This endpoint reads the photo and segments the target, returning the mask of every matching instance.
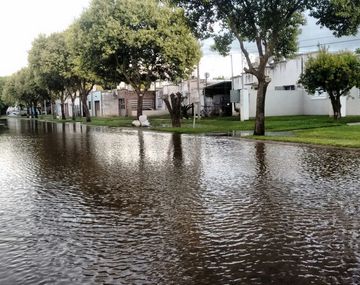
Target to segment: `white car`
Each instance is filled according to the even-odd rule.
[[[21,109],[17,107],[9,107],[6,112],[7,116],[14,117],[22,116],[26,116],[27,114],[27,110]]]

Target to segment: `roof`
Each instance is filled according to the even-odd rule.
[[[205,87],[204,88],[204,92],[205,96],[211,96],[223,94],[225,95],[229,95],[232,88],[232,82],[230,81],[221,81],[223,82],[219,82],[212,84],[210,84]]]

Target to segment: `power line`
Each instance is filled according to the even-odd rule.
[[[301,46],[297,47],[300,49],[313,47],[317,47],[320,45],[342,44],[344,43],[360,41],[360,38],[356,39],[351,39],[340,41],[335,41],[324,43],[318,43],[313,45]],[[248,52],[250,53],[254,53],[259,52],[255,49],[249,49]],[[205,52],[202,54],[206,55],[213,54],[212,52]],[[231,49],[239,50],[241,51],[240,47],[236,47]],[[314,38],[314,40],[319,39],[321,38]]]
[[[315,40],[329,38],[334,38],[334,36],[330,36],[332,35],[328,36],[318,37],[312,38],[302,39],[297,42],[302,42]]]
[[[360,41],[360,39],[352,39],[354,40],[339,41],[333,42],[323,43],[319,43],[315,45],[302,46],[298,48],[300,49],[301,48],[305,48],[312,47],[320,45],[338,44],[350,42]]]

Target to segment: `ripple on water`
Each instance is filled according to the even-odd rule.
[[[120,131],[68,125],[57,125],[11,121],[8,130],[0,135],[0,284],[360,284],[359,219],[360,215],[359,158],[353,152],[305,147],[243,142],[226,138],[185,136],[137,131]]]

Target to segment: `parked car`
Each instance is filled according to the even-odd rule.
[[[7,112],[6,110],[6,115],[12,117],[27,116],[27,110],[17,107],[8,107]]]

